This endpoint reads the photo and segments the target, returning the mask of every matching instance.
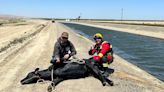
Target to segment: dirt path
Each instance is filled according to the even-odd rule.
[[[5,63],[0,62],[0,74],[1,72],[0,80],[1,78],[0,85],[0,92],[46,92],[47,88],[50,83],[51,82],[45,82],[40,84],[22,85],[20,84],[20,80],[25,77],[27,73],[32,71],[37,67],[43,69],[47,68],[50,64],[49,63],[53,50],[54,43],[62,32],[66,31],[70,33],[70,39],[73,43],[77,49],[79,58],[85,58],[89,57],[86,53],[90,47],[93,43],[89,40],[75,33],[69,29],[58,23],[49,23],[44,29],[25,44],[18,50],[12,54],[9,54],[8,58],[5,61]],[[115,86],[111,87],[112,86],[107,86],[103,87],[101,83],[96,79],[92,77],[82,78],[83,79],[68,80],[63,82],[58,85],[57,86],[55,92],[162,92],[163,87],[162,89],[161,85],[156,84],[156,85],[147,79],[143,77],[139,78],[138,78],[137,74],[135,75],[134,73],[140,73],[140,70],[136,70],[132,67],[127,67],[130,65],[126,63],[121,63],[118,61],[124,61],[116,55],[116,62],[112,64],[111,68],[112,67],[116,69],[116,73],[115,73],[109,77],[110,79],[114,80]],[[135,71],[128,72],[127,69],[121,67],[125,67],[125,65],[128,69],[132,69]]]

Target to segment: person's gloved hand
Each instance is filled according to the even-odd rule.
[[[88,52],[89,55],[93,55],[96,51],[96,49],[95,49],[91,46],[90,50]]]
[[[56,59],[54,58],[52,58],[50,62],[51,64],[55,64],[56,63]]]
[[[92,52],[92,50],[89,50],[88,53],[89,55],[93,55]]]

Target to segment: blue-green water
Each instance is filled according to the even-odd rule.
[[[111,43],[112,43],[114,49],[114,53],[118,54],[120,56],[130,62],[136,65],[146,71],[155,76],[159,79],[163,81],[164,81],[164,40],[150,37],[138,35],[128,33],[124,32],[121,32],[110,30],[99,28],[87,26],[77,24],[67,23],[62,23],[65,25],[69,27],[80,34],[85,36],[89,38],[90,39],[92,39],[93,35],[98,32],[102,33],[105,41],[106,40],[110,42]]]

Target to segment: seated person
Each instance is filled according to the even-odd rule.
[[[100,70],[104,71],[108,70],[109,64],[113,62],[113,53],[112,46],[109,42],[105,41],[103,41],[103,37],[102,34],[98,33],[97,32],[94,36],[94,39],[96,43],[89,51],[89,53],[88,51],[89,55],[94,55],[97,51],[97,55],[93,56],[91,62],[93,62],[97,65],[98,65]]]

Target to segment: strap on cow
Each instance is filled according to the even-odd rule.
[[[45,80],[40,78],[40,79],[37,80],[37,83],[44,83],[45,81]]]

